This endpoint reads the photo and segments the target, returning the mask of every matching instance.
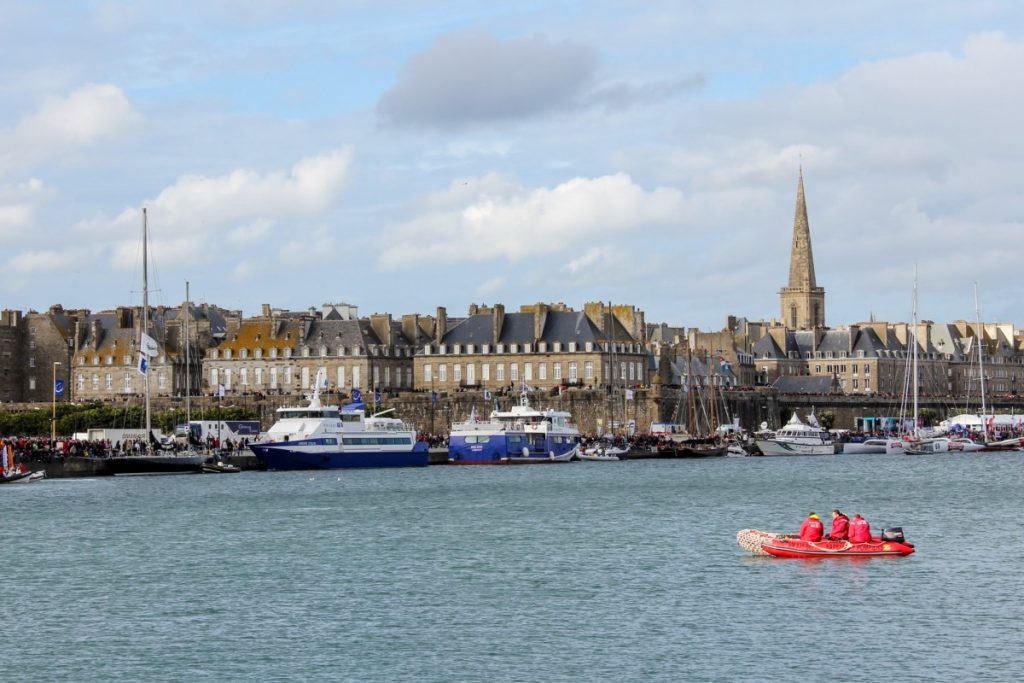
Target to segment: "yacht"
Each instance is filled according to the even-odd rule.
[[[756,439],[756,444],[764,455],[823,455],[834,454],[836,447],[831,435],[828,431],[819,427],[803,423],[795,412],[789,422],[782,428],[769,437]]]

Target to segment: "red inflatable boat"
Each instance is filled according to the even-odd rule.
[[[887,540],[875,537],[868,543],[851,543],[847,541],[830,541],[810,542],[794,537],[751,529],[745,529],[738,532],[737,539],[739,544],[756,555],[767,555],[786,558],[862,557],[905,556],[914,552],[914,545],[904,540]],[[898,537],[903,538],[901,529]]]

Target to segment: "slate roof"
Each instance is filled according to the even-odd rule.
[[[835,389],[833,377],[825,376],[784,376],[777,379],[771,386],[780,393],[797,394],[826,394],[833,393]]]
[[[584,312],[564,311],[548,311],[545,317],[544,327],[539,338],[534,339],[534,313],[505,313],[499,340],[493,340],[493,316],[489,313],[472,315],[458,322],[447,330],[442,342],[449,345],[518,344],[528,344],[538,341],[549,343],[559,342],[563,344],[574,342],[581,345],[587,342],[601,343],[607,340],[603,332]],[[614,341],[632,343],[636,342],[616,318],[612,318]]]

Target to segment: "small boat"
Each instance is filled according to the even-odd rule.
[[[581,448],[577,456],[581,461],[618,461],[625,458],[620,457],[628,453],[628,449],[611,446],[598,446],[590,448],[585,449]]]
[[[821,541],[817,542],[805,541],[793,536],[751,529],[740,530],[737,534],[737,544],[755,555],[785,558],[881,557],[885,556],[896,557],[909,555],[915,552],[914,544],[905,541],[901,528],[884,529],[881,537],[873,537],[871,542],[863,543],[851,543],[847,541]]]
[[[842,454],[903,454],[905,450],[905,442],[900,439],[892,438],[873,438],[858,442],[847,442],[842,445]]]
[[[15,465],[15,458],[13,449],[10,444],[0,444],[0,479],[0,484],[15,483],[29,483],[45,477],[45,471],[34,472],[25,468],[24,464]]]
[[[957,437],[951,439],[949,443],[949,451],[972,452],[978,452],[986,447],[966,437]]]
[[[828,431],[813,424],[813,412],[811,425],[803,423],[795,412],[784,428],[776,432],[770,438],[760,438],[756,439],[756,444],[764,456],[789,455],[827,455],[835,453],[835,445],[831,435]]]
[[[951,440],[946,437],[929,437],[927,438],[920,438],[907,442],[904,451],[907,455],[927,455],[941,453],[948,453],[951,449]]]
[[[202,473],[240,473],[241,469],[237,466],[212,458],[202,464]]]

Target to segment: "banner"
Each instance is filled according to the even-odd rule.
[[[226,392],[226,388],[223,384],[219,384],[218,387],[218,397],[224,397]]]
[[[485,390],[483,395],[484,399],[488,401],[492,399],[492,394],[490,390]]]
[[[381,395],[380,391],[375,391],[374,396],[374,402],[377,406],[381,405],[382,401]]]
[[[362,398],[360,389],[353,388],[351,394],[351,398],[352,402],[357,403],[361,402]]]
[[[628,400],[634,400],[634,394],[633,390],[627,389],[625,393],[625,399]]]
[[[140,346],[140,352],[147,357],[152,357],[157,355],[159,351],[159,346],[155,339],[144,333],[141,333]]]
[[[137,367],[138,372],[143,375],[146,375],[149,365],[147,355],[141,352],[139,356],[139,361]]]

